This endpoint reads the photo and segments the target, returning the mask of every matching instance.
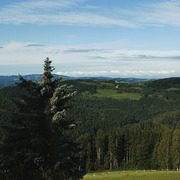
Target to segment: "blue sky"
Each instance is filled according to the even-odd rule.
[[[180,76],[180,0],[82,0],[0,0],[0,7],[0,75],[42,73],[42,68],[43,60],[47,57],[53,60],[53,63],[56,68],[55,73],[73,76],[99,76],[122,77],[145,77],[152,78]]]

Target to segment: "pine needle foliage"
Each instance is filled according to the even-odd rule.
[[[44,62],[44,72],[40,82],[34,82],[30,80],[27,80],[20,76],[20,82],[18,86],[26,90],[27,94],[18,102],[19,112],[11,115],[10,121],[1,123],[1,128],[4,134],[3,140],[1,141],[0,148],[0,166],[2,177],[8,179],[21,180],[36,179],[59,180],[72,179],[74,180],[82,178],[83,175],[78,154],[79,150],[78,144],[74,140],[72,136],[72,132],[76,126],[75,121],[66,119],[66,113],[69,108],[68,102],[75,94],[69,86],[61,85],[62,78],[54,79],[52,73],[55,68],[51,65],[52,61],[47,57]]]

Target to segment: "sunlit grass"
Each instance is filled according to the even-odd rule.
[[[168,91],[180,91],[180,88],[170,88],[168,89],[166,90]]]
[[[139,100],[141,97],[142,96],[138,93],[131,93],[125,92],[121,93],[117,93],[117,91],[113,89],[99,89],[98,88],[97,93],[93,94],[92,96],[100,97],[104,97],[118,99],[126,99]]]
[[[114,171],[112,172],[107,172],[91,173],[87,174],[84,178],[84,180],[180,180],[180,172],[174,171]]]

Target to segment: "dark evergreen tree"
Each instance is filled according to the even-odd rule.
[[[94,168],[99,169],[103,169],[104,159],[105,154],[106,152],[105,139],[105,135],[103,131],[102,130],[98,130],[97,132],[95,141],[96,145],[96,154],[97,152],[96,167]]]
[[[172,141],[172,156],[173,164],[173,168],[179,171],[180,171],[180,129],[176,129],[173,134]]]
[[[96,158],[95,153],[96,155],[95,150],[94,143],[93,139],[90,134],[86,133],[85,134],[81,134],[78,138],[77,140],[81,145],[81,150],[80,155],[83,166],[83,170],[84,169],[88,172],[92,171],[94,170],[94,166],[95,156]]]
[[[21,98],[21,100],[18,104],[19,109],[19,113],[13,114],[8,122],[1,123],[1,127],[4,134],[3,140],[1,141],[0,148],[0,165],[1,173],[4,177],[12,179],[24,180],[33,179],[79,179],[83,176],[78,155],[79,149],[78,145],[74,140],[72,136],[72,131],[76,125],[73,120],[68,120],[66,117],[66,113],[69,108],[69,100],[74,96],[75,92],[72,92],[71,87],[60,84],[61,79],[53,79],[52,72],[54,69],[49,58],[46,58],[44,62],[44,72],[40,82],[34,82],[30,80],[27,80],[20,76],[20,81],[19,86],[27,91],[27,95]]]
[[[172,161],[171,154],[171,150],[172,134],[172,130],[168,129],[165,129],[163,135],[162,133],[162,138],[159,144],[158,151],[158,158],[159,166],[161,169],[165,169],[167,170],[171,169],[172,162],[170,161]]]

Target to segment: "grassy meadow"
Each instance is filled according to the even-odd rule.
[[[104,97],[118,99],[124,99],[139,100],[141,97],[142,96],[138,93],[129,93],[127,92],[117,93],[117,90],[111,89],[99,89],[98,88],[97,93],[96,93],[91,96],[100,97]]]
[[[111,172],[103,172],[91,173],[87,174],[84,178],[84,180],[180,180],[180,170],[179,172],[177,171],[115,171]]]

